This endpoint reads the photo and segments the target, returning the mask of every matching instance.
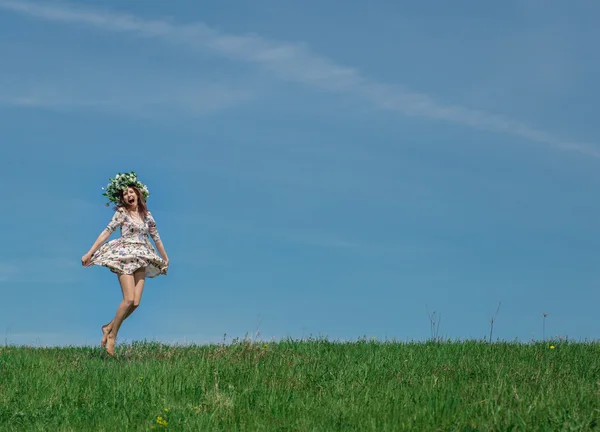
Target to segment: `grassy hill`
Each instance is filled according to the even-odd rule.
[[[117,346],[117,357],[109,358],[102,349],[89,347],[45,348],[6,346],[0,348],[0,430],[92,431],[163,430],[197,431],[203,430],[300,431],[477,430],[599,430],[600,410],[600,343],[521,343],[452,342],[396,343],[363,340],[341,343],[318,339],[301,341],[289,340],[275,343],[240,341],[225,345],[193,346],[173,346],[142,342]]]

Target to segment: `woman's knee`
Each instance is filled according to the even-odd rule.
[[[135,303],[135,299],[133,298],[124,298],[123,301],[124,305],[128,307],[133,307]]]

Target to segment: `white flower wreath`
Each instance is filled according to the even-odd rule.
[[[136,186],[143,195],[145,200],[147,199],[150,194],[147,186],[140,182],[137,178],[136,172],[122,174],[118,173],[114,178],[110,178],[107,187],[101,189],[104,190],[102,195],[108,198],[112,202],[117,205],[122,205],[121,198],[121,191],[126,190],[130,186]],[[105,205],[110,206],[109,202]]]

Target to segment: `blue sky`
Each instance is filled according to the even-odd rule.
[[[542,338],[542,313],[547,313],[545,335],[594,340],[600,331],[596,308],[600,301],[600,203],[600,138],[596,124],[600,60],[595,56],[600,5],[594,1],[412,2],[304,2],[88,1],[77,2],[0,0],[0,129],[1,133],[0,188],[3,200],[0,258],[0,330],[8,343],[37,345],[98,344],[101,324],[110,321],[122,296],[115,276],[103,267],[81,268],[80,259],[113,215],[99,189],[116,173],[135,170],[152,192],[148,202],[171,260],[169,276],[148,280],[141,307],[123,325],[119,339],[206,343],[259,332],[260,338],[323,336],[341,341],[373,336],[379,339],[424,340],[431,336],[427,310],[441,314],[440,335],[451,339],[481,338],[489,334],[489,320],[501,302],[493,337],[525,341]]]

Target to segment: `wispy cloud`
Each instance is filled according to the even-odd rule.
[[[75,282],[79,279],[79,275],[73,271],[77,266],[77,257],[71,258],[37,258],[0,262],[0,287],[3,283],[40,282],[63,283]]]
[[[92,342],[79,333],[69,332],[54,332],[46,330],[44,331],[21,331],[13,333],[10,325],[6,328],[1,329],[2,345],[15,346],[26,346],[36,348],[75,346],[92,346],[97,344],[95,337]]]
[[[322,236],[308,235],[285,235],[284,237],[288,240],[297,243],[324,248],[340,248],[344,249],[351,248],[356,248],[360,246],[356,243],[341,239],[333,237]]]
[[[289,230],[278,229],[240,219],[215,219],[195,215],[191,216],[173,212],[163,212],[169,213],[174,220],[182,224],[191,224],[196,225],[200,223],[205,227],[209,227],[211,231],[220,231],[226,233],[232,233],[256,236],[267,237],[277,242],[282,242],[286,244],[293,244],[323,248],[357,248],[362,246],[351,241],[332,236],[326,233],[313,233],[302,230],[289,229]]]
[[[9,281],[12,276],[13,278],[15,274],[18,274],[18,268],[16,265],[7,263],[0,263],[0,283],[2,282]]]
[[[274,41],[255,35],[236,35],[223,33],[201,23],[190,25],[180,25],[164,20],[146,20],[135,16],[72,6],[61,6],[11,0],[0,0],[0,8],[44,20],[85,26],[111,32],[129,33],[180,45],[193,50],[197,49],[206,50],[229,59],[254,64],[267,70],[280,80],[297,83],[327,92],[357,97],[369,103],[373,109],[389,111],[404,115],[443,121],[468,127],[502,133],[565,150],[575,151],[596,157],[600,156],[600,151],[591,146],[567,141],[547,132],[503,116],[461,106],[445,104],[426,94],[411,91],[399,85],[380,83],[366,77],[354,68],[342,66],[313,52],[305,45]]]
[[[171,114],[182,114],[196,116],[219,111],[250,100],[253,96],[250,90],[219,83],[176,82],[172,80],[162,80],[158,77],[155,79],[145,79],[145,88],[137,81],[125,79],[118,83],[118,78],[113,78],[110,84],[96,82],[92,85],[73,86],[72,83],[54,82],[49,86],[28,85],[21,88],[3,89],[3,93],[0,97],[0,104],[24,107],[63,109],[81,108],[107,112],[114,112],[141,117],[152,116],[159,112],[164,113],[166,107]]]

